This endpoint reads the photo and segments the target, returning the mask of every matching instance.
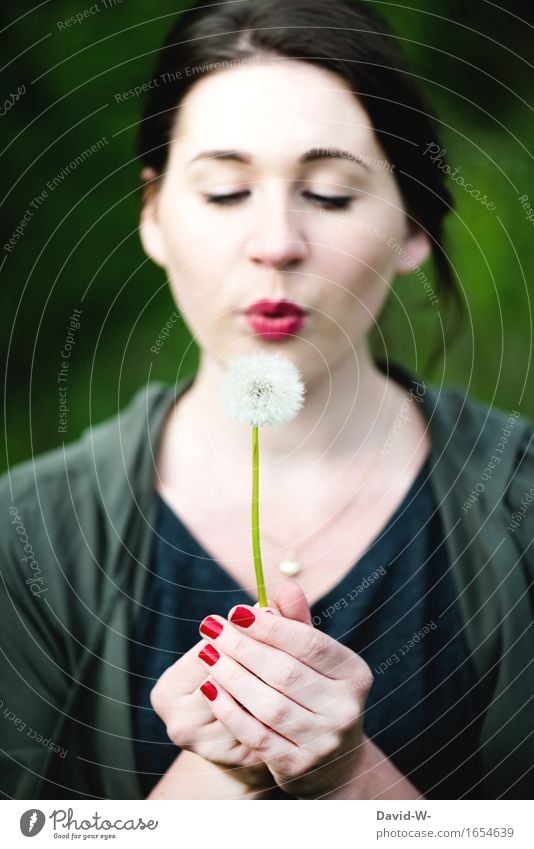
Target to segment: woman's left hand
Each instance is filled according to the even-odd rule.
[[[268,767],[278,785],[288,794],[302,798],[315,798],[329,794],[358,778],[358,770],[363,754],[363,715],[368,694],[374,679],[369,666],[359,655],[308,624],[268,613],[259,608],[240,606],[229,611],[228,619],[215,615],[200,623],[201,634],[216,652],[210,651],[209,684],[203,690],[216,717],[236,739],[258,754]]]

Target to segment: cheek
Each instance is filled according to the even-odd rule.
[[[389,280],[394,275],[397,255],[395,248],[402,244],[406,224],[404,212],[395,205],[395,198],[391,198],[391,203],[387,203],[376,197],[370,197],[359,202],[354,211],[347,214],[341,213],[324,213],[321,224],[315,235],[317,243],[330,246],[324,253],[324,266],[330,268],[331,275],[343,279],[346,285],[348,280],[353,280],[353,286],[371,277],[382,276]]]
[[[373,319],[380,311],[391,290],[391,285],[394,274],[394,257],[390,248],[387,244],[388,237],[382,241],[382,235],[369,235],[358,238],[353,250],[356,260],[352,291],[357,297],[353,299],[355,309],[364,309],[367,314],[367,321],[372,323]]]
[[[347,227],[347,231],[335,244],[335,248],[330,248],[324,251],[321,272],[325,279],[331,281],[340,290],[339,297],[343,298],[343,291],[347,290],[356,294],[360,294],[370,287],[374,288],[387,285],[394,273],[395,257],[393,250],[387,243],[388,236],[383,240],[379,234],[357,227]],[[326,241],[324,232],[322,242]],[[332,245],[332,240],[328,243]]]
[[[330,246],[323,254],[321,276],[328,282],[329,297],[325,301],[325,309],[340,327],[345,329],[351,339],[364,336],[373,325],[390,293],[395,270],[396,254],[388,240],[397,244],[402,232],[402,219],[393,218],[389,220],[372,219],[352,221],[347,220],[342,229],[338,221],[336,231],[322,232],[322,243]]]
[[[220,339],[221,325],[217,318],[224,313],[224,307],[218,305],[216,289],[217,284],[209,283],[197,285],[195,281],[184,277],[180,285],[172,289],[173,297],[185,323],[193,338],[201,347],[210,348],[214,339]]]
[[[160,216],[163,237],[167,247],[167,253],[174,270],[183,269],[188,274],[198,275],[205,269],[209,269],[213,263],[212,258],[214,252],[210,249],[217,234],[203,208],[193,202],[192,198],[180,187],[169,184],[161,199]]]

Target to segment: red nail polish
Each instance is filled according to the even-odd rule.
[[[244,607],[238,606],[231,615],[230,620],[233,624],[246,628],[250,627],[255,621],[255,616],[252,611]]]
[[[198,656],[205,662],[210,666],[212,666],[216,663],[220,656],[219,652],[215,648],[208,644],[200,651]]]
[[[216,688],[211,682],[207,681],[200,686],[200,689],[203,693],[210,701],[214,701],[219,693]]]
[[[209,615],[201,624],[199,628],[200,632],[204,635],[214,640],[223,630],[223,625],[219,621]]]

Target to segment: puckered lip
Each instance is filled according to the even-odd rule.
[[[272,317],[302,316],[306,315],[307,310],[298,304],[288,300],[281,300],[261,299],[246,307],[243,311],[245,315],[260,315]]]

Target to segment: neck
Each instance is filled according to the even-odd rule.
[[[385,415],[391,415],[390,396],[390,383],[374,363],[366,345],[354,357],[345,359],[327,370],[323,368],[320,376],[306,381],[305,406],[293,421],[278,427],[265,427],[261,429],[262,464],[280,465],[291,456],[291,466],[308,465],[311,460],[336,461],[345,456],[353,456],[361,448],[367,453],[375,447],[383,435],[379,422],[383,422]],[[203,354],[194,383],[176,408],[176,415],[180,415],[189,432],[197,434],[208,451],[216,451],[219,457],[226,456],[233,462],[242,458],[248,461],[250,452],[249,428],[231,419],[222,406],[220,384],[223,373],[222,365]]]

